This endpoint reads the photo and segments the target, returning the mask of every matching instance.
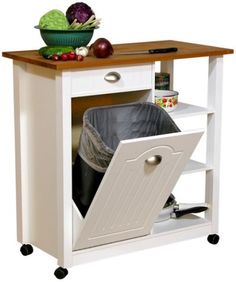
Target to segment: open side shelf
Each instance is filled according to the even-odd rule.
[[[209,166],[206,164],[193,160],[189,160],[184,169],[182,173],[183,174],[188,174],[197,172],[206,171],[213,169],[213,167]]]
[[[178,105],[175,110],[169,113],[172,118],[181,118],[193,116],[200,115],[204,115],[213,113],[215,112],[211,109],[198,106],[190,104],[179,102]]]

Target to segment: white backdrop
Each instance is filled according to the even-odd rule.
[[[235,259],[228,256],[235,251],[236,222],[233,216],[236,191],[235,180],[235,146],[236,140],[233,134],[235,127],[235,90],[233,84],[235,77],[235,55],[225,56],[224,67],[222,148],[221,155],[220,230],[221,239],[219,244],[215,246],[208,244],[205,238],[201,238],[99,261],[70,269],[67,281],[159,281],[169,280],[195,282],[200,280],[209,281],[233,280],[234,274]],[[86,1],[102,20],[101,28],[96,31],[92,41],[99,37],[105,37],[113,43],[147,41],[172,39],[225,47],[235,48],[236,44],[234,0],[200,0],[196,1],[182,0],[175,0],[161,1],[156,0],[136,1],[125,0],[113,1],[104,0],[94,1]],[[57,261],[36,248],[33,255],[28,257],[22,257],[19,251],[20,246],[16,241],[14,148],[13,97],[12,74],[12,64],[11,60],[0,58],[0,170],[0,187],[1,191],[0,206],[1,230],[0,234],[1,248],[0,256],[1,264],[1,281],[55,281],[53,274]],[[44,45],[37,30],[32,27],[38,23],[41,15],[51,9],[57,8],[65,11],[68,6],[75,2],[70,0],[48,0],[34,1],[24,0],[18,1],[5,1],[1,4],[0,15],[0,51],[38,49]],[[201,104],[206,91],[206,81],[205,76],[207,72],[205,59],[188,61],[181,60],[176,63],[176,70],[175,89],[180,92],[180,97],[185,97],[187,101],[190,95]],[[201,177],[196,175],[193,189],[190,194],[200,194]],[[184,187],[179,194],[184,198],[192,187]]]

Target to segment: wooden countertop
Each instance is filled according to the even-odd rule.
[[[101,59],[90,56],[86,57],[83,62],[73,61],[59,61],[57,62],[45,59],[38,54],[37,50],[3,52],[1,56],[15,60],[37,65],[48,68],[59,70],[73,69],[92,68],[110,66],[118,65],[139,64],[159,61],[198,57],[211,56],[218,56],[228,54],[232,54],[235,50],[191,43],[169,40],[165,41],[159,41],[147,42],[133,43],[119,44],[113,45],[114,51],[113,55],[105,59]],[[177,47],[179,51],[175,52],[162,54],[145,54],[119,55],[119,52],[147,50],[157,48],[166,48],[169,47]]]

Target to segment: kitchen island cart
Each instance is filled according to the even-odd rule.
[[[35,245],[57,259],[59,268],[55,272],[56,278],[64,278],[67,274],[68,267],[102,258],[161,245],[177,241],[208,235],[209,242],[214,244],[218,242],[218,206],[219,184],[221,107],[223,54],[232,54],[234,50],[169,40],[163,41],[122,44],[114,45],[114,54],[105,60],[89,56],[81,62],[76,61],[58,62],[44,59],[35,51],[3,52],[3,56],[13,59],[14,67],[15,142],[16,146],[17,238],[22,245],[21,250],[23,255],[31,254]],[[170,73],[170,86],[173,90],[174,60],[197,58],[209,56],[207,107],[181,103],[171,114],[173,119],[190,117],[196,115],[205,115],[207,119],[206,163],[203,163],[189,159],[203,132],[195,129],[181,132],[121,141],[104,176],[87,214],[84,218],[72,200],[72,164],[74,159],[84,111],[91,107],[136,102],[154,102],[155,90],[155,62],[160,62],[160,72]],[[178,219],[156,223],[156,219],[181,174],[188,174],[201,171],[205,174],[205,201],[209,207],[202,218],[192,214]],[[177,51],[163,54],[151,54],[121,55],[127,51],[138,51],[176,46]],[[150,158],[157,161],[149,162]]]

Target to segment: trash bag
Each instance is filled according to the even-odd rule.
[[[143,103],[137,103],[116,105],[92,108],[86,110],[83,116],[83,126],[79,144],[78,152],[73,167],[73,200],[84,217],[96,193],[100,183],[119,143],[122,140],[159,135],[177,132],[181,131],[180,130],[166,111],[153,103],[145,102]]]

